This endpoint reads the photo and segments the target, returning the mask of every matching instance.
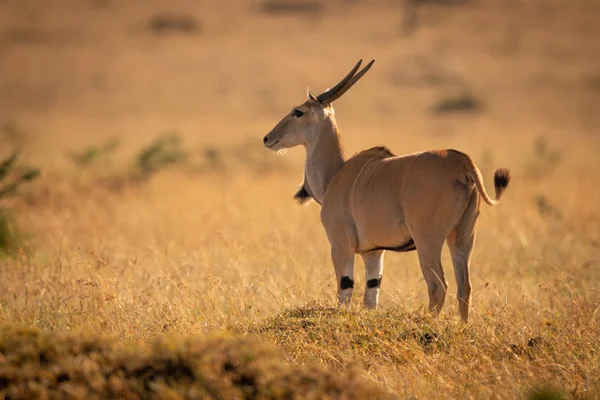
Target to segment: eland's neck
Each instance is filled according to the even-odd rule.
[[[321,205],[329,183],[345,162],[338,129],[334,119],[332,116],[325,119],[322,123],[314,141],[306,145],[305,182],[311,194]]]

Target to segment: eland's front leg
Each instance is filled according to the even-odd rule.
[[[350,249],[344,250],[337,248],[332,248],[331,255],[336,274],[338,290],[338,298],[340,304],[349,304],[352,296],[352,292],[354,285],[353,273],[354,267],[354,254]]]
[[[363,302],[365,307],[370,308],[377,307],[383,269],[383,258],[384,250],[379,250],[377,251],[372,251],[367,253],[361,254],[365,264],[366,284]]]

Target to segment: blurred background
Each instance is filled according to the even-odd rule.
[[[440,147],[452,142],[452,134],[470,138],[495,135],[483,140],[510,140],[514,146],[522,145],[512,135],[548,136],[553,134],[590,137],[598,133],[600,86],[600,4],[593,0],[405,0],[335,0],[331,1],[301,0],[204,1],[200,0],[149,1],[83,0],[4,0],[0,2],[0,126],[4,149],[16,130],[27,145],[26,157],[59,166],[65,161],[64,151],[116,138],[125,148],[167,132],[178,132],[189,144],[247,139],[258,147],[262,137],[290,108],[304,100],[307,85],[317,94],[336,83],[359,59],[377,59],[374,70],[337,104],[337,117],[352,152],[370,144],[400,144],[393,149],[399,153],[417,150],[411,143],[425,136],[436,137]]]

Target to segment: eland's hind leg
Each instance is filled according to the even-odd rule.
[[[367,253],[361,254],[365,264],[366,284],[363,301],[365,307],[370,308],[377,307],[383,269],[383,258],[384,250],[379,250],[377,251],[372,251]]]
[[[412,235],[419,259],[423,275],[427,283],[430,302],[429,308],[434,315],[438,314],[443,306],[448,285],[442,268],[441,255],[443,244],[464,215],[469,203],[470,197],[473,191],[467,178],[462,171],[447,171],[451,164],[439,164],[437,169],[423,164],[423,173],[405,181],[402,185],[412,185],[412,191],[407,191],[402,199],[402,203],[407,225]],[[409,197],[409,193],[415,194]]]
[[[448,286],[441,263],[441,253],[444,240],[436,238],[429,238],[424,235],[414,234],[413,238],[417,249],[420,264],[422,272],[428,287],[429,303],[429,310],[436,317],[441,310],[445,301],[446,292]]]
[[[479,197],[476,191],[473,191],[466,210],[462,218],[447,238],[447,244],[451,254],[454,268],[457,286],[457,294],[459,313],[464,322],[468,322],[469,309],[471,297],[470,263],[476,232],[476,225],[479,212]]]

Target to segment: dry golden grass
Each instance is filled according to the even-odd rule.
[[[569,398],[600,398],[599,312],[600,222],[599,124],[600,80],[600,8],[596,1],[493,1],[454,6],[425,5],[420,11],[420,25],[410,37],[402,33],[402,7],[387,2],[331,1],[321,10],[288,14],[264,12],[260,1],[176,2],[56,1],[49,5],[9,0],[0,3],[0,140],[0,158],[20,146],[23,160],[42,169],[42,177],[0,206],[12,209],[21,231],[30,235],[21,254],[0,260],[0,323],[33,326],[45,332],[90,332],[139,346],[168,333],[196,337],[216,331],[257,334],[279,346],[289,363],[321,362],[337,371],[354,366],[401,397],[430,398],[514,398],[549,384]],[[306,84],[315,92],[330,86],[361,57],[378,59],[370,74],[335,105],[348,154],[383,143],[399,154],[431,148],[455,148],[470,154],[481,168],[489,186],[494,168],[509,167],[514,177],[498,208],[482,207],[472,266],[473,318],[466,327],[458,322],[450,258],[445,250],[442,258],[451,286],[442,316],[432,321],[423,310],[427,294],[415,254],[387,254],[380,309],[368,313],[357,306],[335,311],[335,281],[317,204],[299,208],[291,198],[302,178],[303,150],[290,150],[285,158],[263,151],[260,140],[288,109],[303,100]],[[162,133],[180,131],[187,161],[143,180],[132,178],[136,154]],[[199,28],[185,33],[153,33],[148,27],[154,14],[194,17]],[[431,111],[439,101],[468,93],[483,105],[479,112],[436,114]],[[106,143],[111,137],[119,140],[116,150],[84,166],[75,166],[67,153]],[[361,301],[363,265],[357,259],[355,304]]]
[[[88,335],[43,334],[36,330],[11,328],[0,331],[0,351],[2,355],[0,366],[1,395],[6,398],[17,399],[47,398],[54,399],[70,398],[83,399],[135,399],[144,398],[167,399],[239,399],[243,398],[266,399],[282,398],[289,399],[357,399],[393,398],[390,394],[360,376],[358,370],[338,372],[315,365],[292,366],[287,364],[279,352],[252,336],[237,339],[214,335],[206,339],[165,337],[141,348],[128,348],[111,341],[104,340]]]

